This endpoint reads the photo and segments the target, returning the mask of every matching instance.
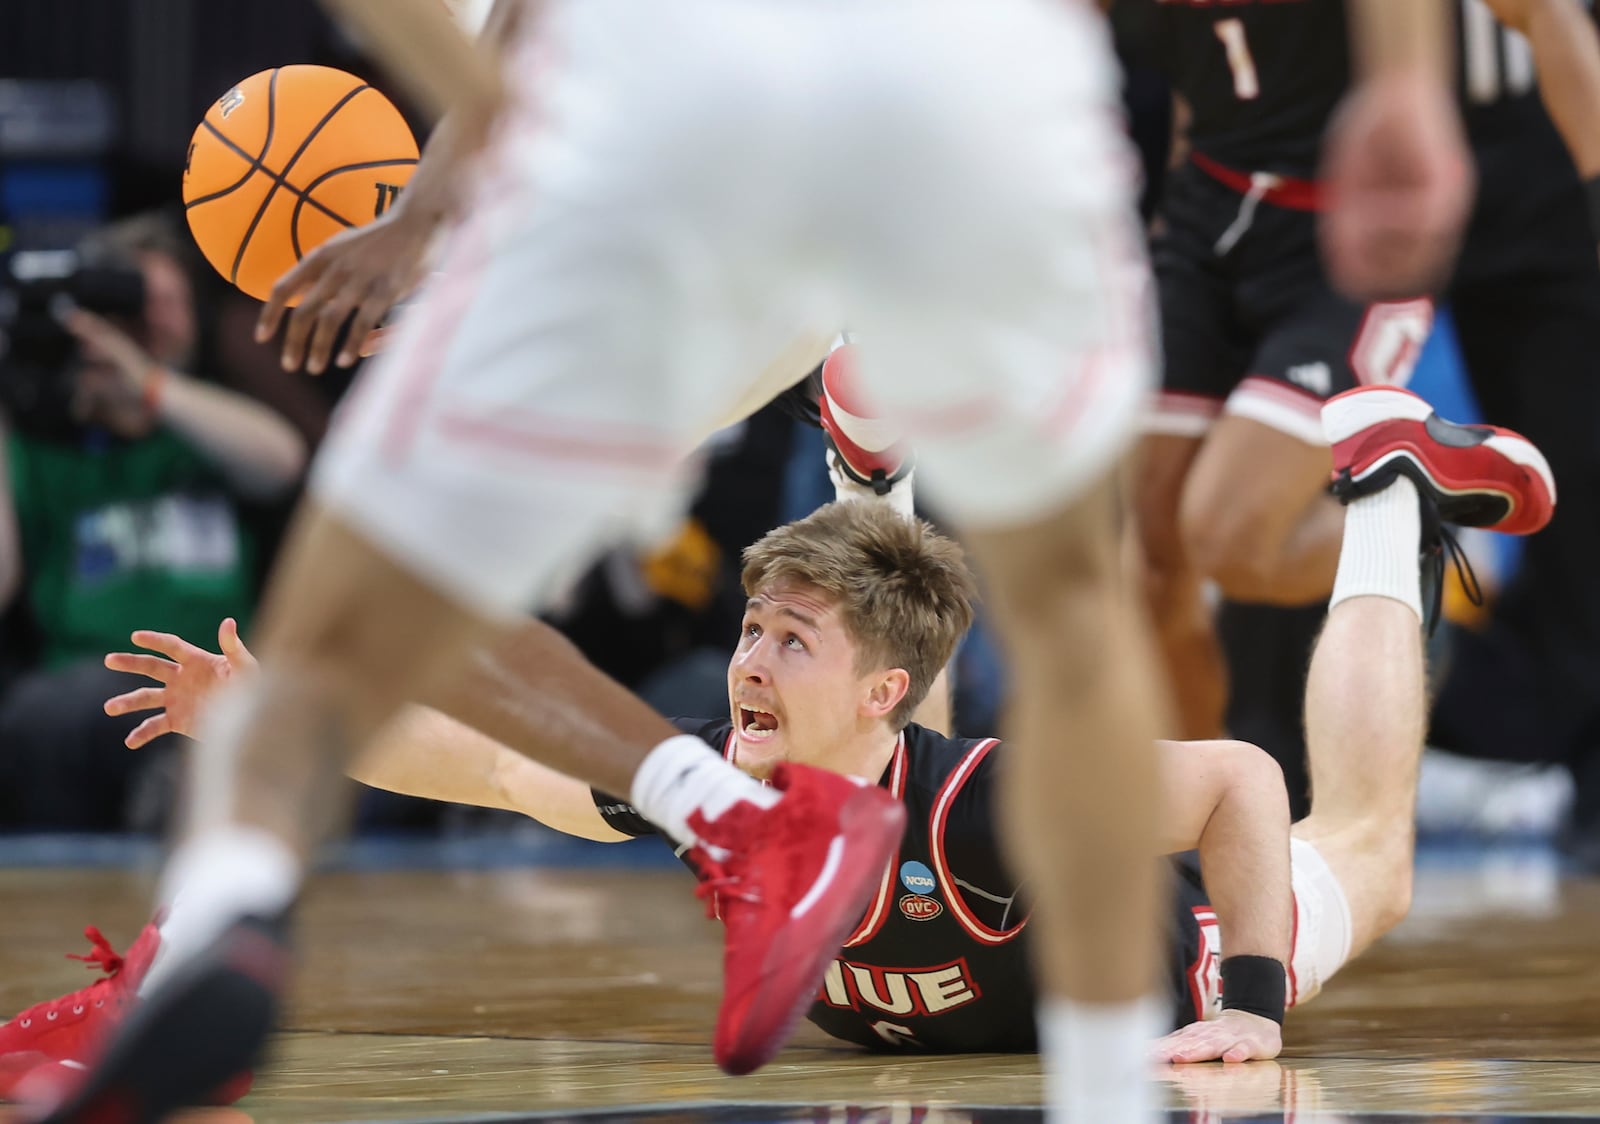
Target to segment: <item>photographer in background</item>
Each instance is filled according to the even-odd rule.
[[[0,686],[0,828],[30,830],[108,830],[152,826],[149,813],[129,817],[135,775],[159,766],[165,754],[130,754],[121,744],[132,723],[101,714],[98,704],[116,678],[100,662],[136,626],[179,632],[211,627],[223,615],[247,622],[254,598],[257,559],[240,504],[283,496],[298,482],[308,456],[303,438],[283,417],[262,404],[188,373],[200,333],[181,243],[161,218],[142,216],[105,228],[72,255],[46,255],[73,266],[58,275],[14,257],[7,278],[6,348],[0,355],[0,415],[6,455],[0,465],[0,605],[8,608],[8,645],[30,633],[23,671]]]

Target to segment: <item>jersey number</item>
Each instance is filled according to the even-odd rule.
[[[1257,69],[1250,50],[1243,21],[1237,18],[1228,18],[1213,24],[1215,33],[1224,46],[1233,79],[1235,94],[1240,100],[1253,100],[1259,96],[1260,88]]]

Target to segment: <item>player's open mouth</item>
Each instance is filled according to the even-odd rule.
[[[738,713],[740,734],[747,740],[756,741],[766,740],[775,734],[778,728],[778,721],[775,715],[765,711],[740,705]]]

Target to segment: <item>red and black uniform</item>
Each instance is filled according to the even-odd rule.
[[[1477,199],[1457,268],[1446,294],[1468,380],[1486,419],[1522,432],[1546,454],[1558,484],[1562,503],[1548,527],[1525,542],[1519,571],[1496,600],[1487,628],[1456,636],[1449,676],[1439,695],[1433,727],[1439,744],[1473,755],[1557,760],[1571,767],[1577,786],[1572,849],[1591,868],[1600,869],[1600,590],[1585,560],[1600,554],[1600,271],[1596,250],[1600,227],[1592,222],[1578,173],[1541,99],[1531,47],[1522,36],[1500,27],[1481,0],[1460,0],[1458,21],[1464,117],[1478,172]]]
[[[1004,751],[997,739],[951,739],[914,724],[905,728],[880,784],[905,802],[909,822],[902,845],[867,913],[835,961],[808,1015],[812,1022],[832,1036],[874,1049],[949,1053],[1030,1051],[1036,1048],[1034,1012],[1036,998],[1026,945],[1027,895],[1003,863],[993,803]],[[1193,868],[1180,867],[1174,878],[1174,921],[1168,961],[1175,1027],[1195,1021],[1213,962],[1214,917]],[[595,802],[608,825],[631,836],[655,834],[655,828],[624,802],[596,792]],[[729,756],[734,748],[730,721],[677,720],[680,730],[701,737],[711,749]]]
[[[1153,255],[1160,293],[1164,347],[1163,392],[1152,430],[1198,437],[1224,408],[1312,443],[1321,443],[1319,404],[1331,395],[1363,383],[1406,382],[1432,324],[1431,302],[1423,300],[1366,306],[1335,294],[1323,274],[1316,241],[1317,211],[1323,201],[1315,177],[1324,131],[1351,78],[1344,0],[1118,0],[1135,11],[1119,20],[1143,40],[1134,48],[1162,72],[1189,109],[1189,159],[1167,179]]]

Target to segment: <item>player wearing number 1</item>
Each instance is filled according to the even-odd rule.
[[[1213,579],[1230,599],[1277,604],[1308,604],[1326,597],[1333,580],[1343,516],[1324,492],[1330,459],[1317,419],[1323,400],[1360,384],[1405,384],[1432,323],[1432,303],[1419,293],[1386,304],[1354,302],[1335,290],[1319,254],[1318,222],[1329,192],[1318,181],[1319,146],[1352,77],[1351,30],[1362,10],[1344,0],[1239,0],[1221,5],[1200,0],[1119,0],[1119,20],[1169,78],[1188,115],[1188,157],[1169,174],[1154,249],[1164,337],[1164,383],[1149,422],[1136,498],[1150,569],[1149,591],[1187,738],[1220,735],[1226,686],[1201,582]]]

